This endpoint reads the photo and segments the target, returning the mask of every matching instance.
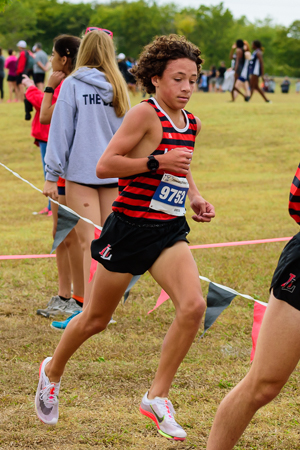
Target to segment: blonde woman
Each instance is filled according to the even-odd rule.
[[[122,123],[125,114],[129,107],[127,87],[119,70],[115,58],[115,51],[112,39],[106,32],[96,29],[86,34],[81,42],[74,71],[63,83],[53,114],[45,160],[46,166],[46,179],[43,194],[57,200],[58,196],[57,184],[58,176],[66,178],[66,195],[67,205],[81,216],[89,219],[96,224],[102,225],[107,217],[111,212],[111,206],[118,193],[117,189],[118,183],[117,178],[99,179],[96,175],[96,165],[111,139]],[[79,220],[76,229],[83,253],[84,277],[84,308],[88,304],[91,286],[89,282],[91,259],[90,245],[94,237],[94,227],[83,220]]]

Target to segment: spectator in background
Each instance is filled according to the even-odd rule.
[[[283,93],[287,93],[289,92],[290,84],[291,84],[289,78],[286,76],[283,81],[281,85],[281,92]]]
[[[235,80],[235,73],[231,66],[230,68],[227,69],[224,75],[224,81],[222,85],[222,90],[223,92],[227,91],[231,92],[233,88]]]
[[[224,92],[222,91],[222,87],[224,80],[224,78],[226,70],[226,66],[224,61],[222,61],[219,68],[218,69],[217,74],[216,87],[216,91],[220,92]]]
[[[199,86],[199,90],[202,90],[204,92],[208,92],[208,77],[206,72],[202,72],[201,75]]]
[[[216,66],[212,65],[210,68],[210,70],[208,76],[208,88],[209,92],[215,92],[216,78]]]
[[[263,78],[263,86],[262,88],[264,92],[269,92],[269,82],[270,80],[268,74],[265,74]]]
[[[299,94],[300,90],[300,79],[298,79],[295,86],[296,88],[296,93]]]
[[[35,49],[35,61],[33,67],[33,79],[36,86],[40,91],[43,91],[44,87],[45,73],[48,69],[49,67],[47,54],[42,50],[42,44],[40,43],[36,43],[34,47]]]
[[[239,93],[243,95],[239,90],[243,89],[245,93],[244,98],[245,101],[249,101],[250,97],[249,75],[249,66],[251,59],[251,55],[250,46],[249,44],[245,39],[243,48],[244,54],[244,63],[240,74],[238,78],[235,83],[235,90],[234,94]]]
[[[125,59],[126,61],[126,57],[124,53],[119,53],[117,56],[117,61],[119,69],[122,74],[125,80],[127,84],[127,72],[128,68]]]
[[[18,101],[17,86],[16,80],[17,76],[16,77],[17,63],[17,58],[14,54],[14,52],[12,49],[8,49],[8,55],[9,55],[5,61],[5,68],[8,69],[8,75],[7,79],[9,94],[9,99],[6,101],[9,103],[13,101],[13,92],[15,93],[15,97],[14,101],[16,102]]]
[[[249,65],[250,81],[251,99],[255,90],[261,95],[266,102],[270,102],[265,95],[263,91],[259,86],[259,77],[264,75],[264,70],[263,53],[263,49],[260,41],[256,40],[252,42],[252,50],[253,48],[252,58]]]
[[[269,81],[269,88],[268,92],[271,93],[275,93],[276,84],[274,78],[270,78]]]
[[[23,75],[24,74],[26,74],[26,65],[27,59],[26,50],[27,44],[24,40],[20,40],[16,45],[17,45],[19,52],[19,57],[17,61],[16,80],[18,96],[18,100],[21,101],[25,100],[24,99],[24,86],[22,85]]]
[[[49,127],[54,109],[60,90],[63,80],[74,70],[78,49],[81,41],[78,37],[67,35],[61,35],[54,39],[54,44],[50,61],[51,61],[53,72],[49,78],[47,87],[43,93],[40,91],[28,77],[24,77],[23,83],[27,89],[26,94],[27,99],[31,102],[36,112],[32,122],[32,135],[37,142],[40,149],[44,174],[45,176],[45,166],[44,159],[46,152],[49,131]],[[73,315],[76,312],[81,310],[83,299],[83,257],[77,235],[74,228],[56,249],[56,260],[58,272],[58,295],[53,296],[48,303],[46,308],[37,310],[37,314],[46,317],[50,317],[59,314]],[[58,205],[53,203],[50,210],[50,204],[39,213],[41,214],[53,212],[53,239],[57,231],[58,215]],[[59,204],[66,205],[65,180],[59,178],[58,187],[58,198]],[[73,285],[73,293],[71,287],[71,281]]]
[[[130,57],[126,59],[127,71],[127,76],[126,74],[127,80],[127,86],[129,91],[133,93],[134,97],[136,94],[136,81],[135,77],[131,74],[130,70],[135,64],[135,62],[132,57],[131,59]]]
[[[3,85],[3,81],[5,77],[4,66],[5,62],[5,58],[2,55],[2,48],[0,48],[0,95],[1,93],[0,100],[0,104],[3,100],[4,94]]]
[[[232,98],[232,102],[234,102],[236,97],[236,92],[243,96],[245,100],[249,101],[249,96],[244,95],[239,89],[236,85],[237,80],[240,78],[244,68],[246,59],[245,56],[244,41],[241,39],[237,39],[235,46],[233,44],[232,49],[236,48],[235,49],[235,56],[236,54],[235,61],[234,71],[235,73],[234,80],[234,84],[231,93]],[[240,81],[245,82],[246,78],[242,77],[244,81],[240,80]]]

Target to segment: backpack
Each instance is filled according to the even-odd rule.
[[[32,53],[27,50],[25,50],[26,60],[25,68],[24,69],[24,73],[28,75],[28,73],[32,72],[34,63],[35,63],[35,59]]]

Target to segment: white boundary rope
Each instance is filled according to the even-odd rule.
[[[261,304],[265,306],[267,306],[267,303],[260,301],[248,295],[239,293],[239,292],[234,290],[234,289],[228,287],[214,282],[207,278],[202,276],[198,276],[201,280],[206,281],[215,285],[219,287],[224,290],[236,295],[236,296],[240,296],[250,300],[252,300]]]
[[[67,211],[75,215],[86,222],[92,225],[96,228],[100,230],[102,230],[102,226],[101,228],[100,226],[95,224],[90,220],[81,216],[74,211],[70,208],[64,205],[63,205],[49,197],[48,197],[50,201],[60,206],[66,210]],[[33,188],[38,191],[38,192],[43,193],[42,191],[27,180],[23,178],[17,173],[13,171],[6,166],[2,163],[0,161],[0,165],[3,167],[15,176],[31,186]]]

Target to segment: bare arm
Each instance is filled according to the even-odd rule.
[[[236,51],[236,55],[235,68],[234,67],[235,72],[236,72],[238,68],[239,62],[242,56],[242,50],[238,48]]]
[[[45,67],[39,60],[36,64],[45,72],[47,71],[47,63]]]
[[[187,179],[189,183],[189,188],[188,195],[190,202],[191,207],[196,214],[192,216],[192,219],[197,222],[210,222],[215,215],[214,207],[209,203],[201,196],[197,187],[193,179],[190,169],[187,175]],[[197,124],[197,136],[201,130],[201,122],[199,118],[195,117]]]
[[[53,93],[44,93],[44,95],[41,107],[40,114],[40,123],[43,124],[50,124],[55,105],[56,104],[52,104]],[[47,86],[52,88],[55,89],[65,77],[65,74],[62,72],[53,72],[48,81]]]
[[[230,56],[229,54],[230,61],[233,57],[233,55],[236,49],[236,44],[233,44],[230,51]]]
[[[110,142],[97,164],[96,173],[99,178],[124,177],[148,171],[147,165],[148,157],[156,148],[154,144],[152,150],[153,135],[153,124],[157,119],[156,113],[152,107],[145,103],[141,103],[133,108],[127,113],[121,126]],[[187,174],[189,170],[189,166],[191,158],[191,151],[185,148],[176,148],[164,154],[155,157],[159,162],[159,170],[168,171],[178,173]],[[140,150],[136,151],[138,144],[142,144],[147,148],[152,149],[147,152]]]
[[[265,75],[264,74],[264,65],[262,56],[262,52],[260,50],[258,53],[257,51],[257,56],[260,62],[261,68],[261,76]]]
[[[201,196],[195,183],[192,176],[191,172],[189,171],[187,178],[189,185],[188,197],[189,197],[191,207],[195,213],[192,217],[193,220],[197,222],[210,222],[215,216],[215,212],[214,207]]]

